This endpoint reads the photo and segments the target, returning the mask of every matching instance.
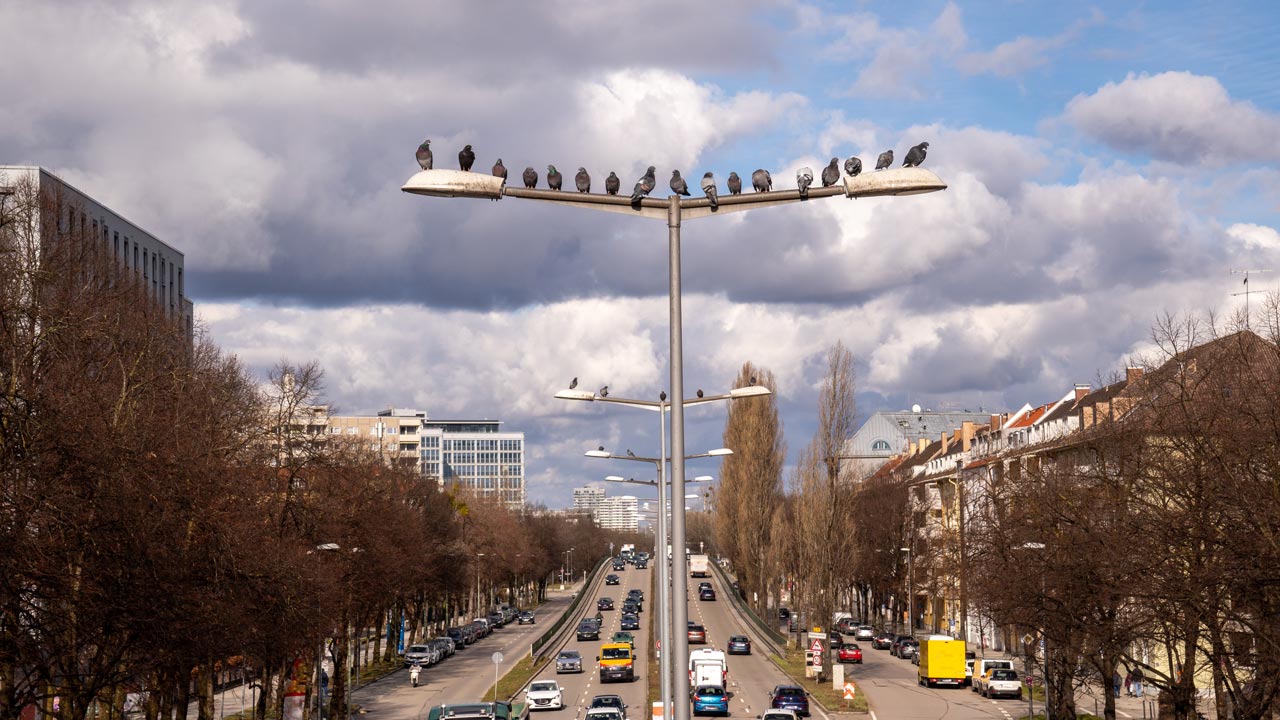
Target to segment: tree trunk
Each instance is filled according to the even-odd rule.
[[[331,717],[338,718],[346,718],[348,714],[348,685],[347,676],[349,641],[347,629],[345,623],[336,634],[335,645],[333,653],[334,671],[330,681],[331,690]]]
[[[198,720],[214,720],[214,681],[212,663],[206,662],[200,665],[197,670],[196,687],[198,710]]]

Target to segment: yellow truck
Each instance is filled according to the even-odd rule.
[[[966,679],[965,642],[948,636],[934,635],[921,641],[918,649],[919,655],[918,684],[925,687],[942,686],[964,687]]]
[[[629,682],[634,679],[634,652],[631,644],[624,642],[603,644],[597,657],[600,682],[620,681]]]

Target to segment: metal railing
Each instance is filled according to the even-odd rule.
[[[731,601],[742,616],[748,620],[762,634],[780,648],[785,648],[787,643],[787,637],[775,628],[771,628],[768,624],[756,614],[749,604],[745,602],[733,587],[732,580],[718,563],[713,562],[711,565],[721,581]]]
[[[585,598],[590,597],[589,589],[594,586],[602,569],[610,558],[605,557],[600,560],[584,582],[582,587],[567,609],[551,627],[531,643],[530,654],[536,658],[541,649],[548,645],[557,635],[567,622],[576,621],[578,610]]]

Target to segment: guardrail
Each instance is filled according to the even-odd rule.
[[[595,583],[600,572],[610,558],[604,557],[598,563],[592,571],[575,598],[574,598],[565,612],[551,627],[531,643],[530,655],[536,657],[539,651],[544,647],[554,638],[567,622],[576,621],[578,607],[592,594],[588,591]]]
[[[742,616],[755,626],[758,631],[780,648],[785,648],[787,643],[787,637],[776,629],[771,627],[755,613],[753,609],[747,604],[733,588],[732,580],[718,563],[710,563],[719,577],[731,601]]]

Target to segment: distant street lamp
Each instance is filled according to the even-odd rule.
[[[1045,607],[1045,581],[1043,564],[1042,562],[1041,575],[1042,582],[1041,603],[1041,624],[1040,637],[1044,653],[1042,679],[1045,695],[1045,720],[1051,720],[1052,707],[1050,700],[1050,690],[1048,680],[1048,664],[1049,648],[1045,631],[1045,625],[1047,621]],[[1031,658],[1032,652],[1028,652],[1024,660],[1024,667],[1028,680],[1029,717],[1034,717],[1034,698],[1029,678],[1031,677]],[[1044,550],[1046,546],[1040,542],[1026,542],[1013,548],[1019,550]]]
[[[877,171],[844,178],[840,184],[806,190],[789,190],[721,196],[716,204],[708,197],[682,199],[677,193],[665,200],[645,197],[633,202],[629,197],[520,188],[507,185],[505,179],[482,174],[441,169],[424,170],[411,177],[402,187],[402,192],[437,197],[464,197],[495,200],[514,197],[651,219],[665,219],[668,227],[669,307],[669,349],[671,401],[673,493],[684,495],[684,396],[681,257],[681,227],[683,221],[844,195],[850,198],[922,194],[945,189],[946,185],[935,173],[916,167]],[[669,624],[678,628],[672,649],[679,658],[687,655],[687,605],[679,603]],[[674,674],[673,696],[681,698],[675,705],[674,720],[689,720],[689,678],[682,672]],[[685,512],[673,513],[671,535],[673,546],[685,547]],[[684,572],[673,576],[672,593],[683,598],[688,586]]]

